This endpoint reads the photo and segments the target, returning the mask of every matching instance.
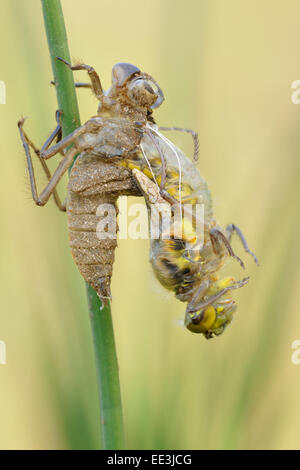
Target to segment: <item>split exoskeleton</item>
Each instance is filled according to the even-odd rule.
[[[159,131],[170,129],[189,132],[194,140],[194,160],[198,154],[198,138],[196,133],[188,129],[174,128],[158,128],[151,113],[165,100],[162,91],[154,79],[131,64],[121,63],[114,66],[112,72],[112,85],[108,91],[103,91],[99,77],[93,68],[84,64],[72,66],[63,59],[57,58],[73,70],[87,70],[91,83],[78,83],[77,86],[90,87],[99,101],[97,114],[69,135],[62,138],[59,110],[56,114],[57,126],[40,150],[37,148],[23,131],[24,119],[20,120],[18,124],[26,155],[33,198],[37,205],[44,206],[52,195],[60,210],[67,211],[70,243],[72,254],[81,274],[93,287],[104,302],[111,297],[110,286],[116,241],[116,237],[99,238],[96,233],[99,220],[98,208],[102,204],[110,204],[115,207],[119,195],[143,195],[149,210],[163,203],[173,211],[177,210],[183,230],[178,238],[171,226],[170,236],[151,239],[151,250],[150,259],[156,276],[163,286],[173,291],[178,299],[187,303],[185,324],[190,331],[204,334],[207,338],[220,334],[231,321],[236,306],[230,292],[248,283],[248,277],[237,282],[232,278],[219,279],[218,274],[228,256],[236,258],[243,267],[242,261],[235,255],[230,242],[232,232],[236,231],[245,249],[252,255],[240,230],[233,224],[223,232],[213,219],[211,199],[207,186],[194,164]],[[31,156],[31,148],[40,161],[48,179],[48,183],[40,195],[37,190]],[[66,203],[61,202],[56,189],[57,184],[78,155],[70,173]],[[201,247],[195,229],[197,218],[193,216],[193,208],[198,204],[204,207],[204,218]],[[63,157],[52,176],[49,171],[46,160],[59,153]],[[184,211],[185,205],[189,205],[189,211]]]

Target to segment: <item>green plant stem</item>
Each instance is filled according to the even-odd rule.
[[[90,285],[86,284],[89,310],[94,341],[97,374],[98,378],[102,435],[102,449],[122,449],[124,445],[124,438],[122,408],[118,368],[110,305],[108,304],[101,311],[101,301]],[[41,0],[47,37],[56,87],[57,98],[59,109],[63,111],[62,120],[63,136],[67,135],[80,125],[80,118],[74,84],[73,73],[61,62],[56,59],[57,55],[70,62],[70,58],[66,32],[61,4],[60,0]]]

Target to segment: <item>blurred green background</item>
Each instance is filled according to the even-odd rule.
[[[159,286],[152,273],[148,261],[148,241],[121,240],[117,250],[113,281],[113,318],[117,345],[128,449],[300,449],[299,418],[300,365],[291,363],[292,342],[300,338],[299,247],[300,107],[291,103],[291,82],[300,78],[300,5],[298,1],[240,0],[154,0],[150,1],[62,0],[72,58],[93,65],[99,73],[105,88],[109,86],[112,65],[120,61],[132,62],[156,78],[165,93],[166,101],[155,116],[160,125],[189,127],[199,132],[201,156],[197,167],[207,180],[213,195],[215,215],[220,224],[238,223],[262,264],[258,269],[235,240],[236,251],[244,258],[251,283],[235,294],[239,307],[234,323],[221,337],[208,341],[183,329],[177,321],[183,318],[185,307]],[[1,138],[1,206],[0,337],[7,345],[7,365],[0,365],[0,449],[64,448],[81,449],[98,448],[100,433],[94,360],[84,284],[70,255],[65,214],[58,212],[52,200],[45,208],[38,208],[32,203],[24,156],[16,125],[20,115],[29,116],[25,128],[39,147],[54,127],[55,91],[49,83],[52,75],[40,3],[36,0],[1,0],[1,46],[0,78],[7,84],[7,103],[0,106]],[[97,103],[87,90],[78,90],[82,122],[96,112]],[[192,150],[191,137],[171,134],[171,138],[190,155]],[[230,262],[224,271],[240,278],[244,276],[236,262]],[[85,80],[84,72],[77,72],[77,80]],[[42,187],[44,180],[39,170],[38,175]]]

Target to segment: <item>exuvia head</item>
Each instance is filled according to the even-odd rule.
[[[130,104],[148,109],[150,111],[157,108],[164,100],[163,92],[155,80],[150,75],[143,73],[134,65],[126,63],[117,63],[112,70],[112,87],[109,93],[117,94],[121,92],[121,96]]]

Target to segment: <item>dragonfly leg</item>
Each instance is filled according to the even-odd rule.
[[[201,300],[209,288],[210,282],[207,278],[206,280],[202,281],[198,288],[194,294],[191,300],[188,304],[187,309],[186,308],[187,313],[194,312],[198,310],[198,305]]]
[[[196,292],[192,301],[188,304],[187,309],[187,313],[195,313],[200,310],[210,305],[221,297],[227,292],[231,290],[240,288],[247,284],[249,280],[249,276],[243,279],[234,283],[230,286],[224,288],[215,294],[211,296],[204,300],[201,298],[205,292],[204,288],[202,293]],[[199,314],[193,317],[193,320],[199,321]],[[193,301],[195,300],[197,295],[198,303]],[[200,283],[199,291],[202,286]],[[200,320],[201,322],[201,317]]]
[[[91,83],[81,82],[75,82],[74,84],[76,88],[90,88],[90,89],[92,88],[92,84]]]
[[[256,264],[259,265],[259,264],[258,260],[256,256],[249,248],[246,240],[242,232],[238,226],[234,224],[229,224],[226,228],[226,234],[229,241],[230,243],[233,232],[237,232],[236,233],[240,240],[243,246],[245,251],[252,256]]]
[[[216,254],[221,254],[223,246],[226,248],[230,256],[236,259],[240,264],[243,269],[245,269],[243,261],[236,255],[235,254],[229,241],[226,237],[220,230],[216,228],[212,228],[210,231],[210,237],[213,249]]]
[[[178,205],[178,201],[172,196],[171,196],[165,188],[166,182],[166,164],[165,159],[160,147],[155,138],[150,131],[146,130],[147,135],[149,136],[157,150],[159,156],[161,161],[161,175],[160,190],[160,194],[166,201],[172,205]]]
[[[193,159],[194,161],[198,161],[199,157],[199,142],[198,133],[192,130],[192,129],[173,127],[159,127],[159,130],[166,131],[174,131],[185,132],[191,134],[194,142],[194,152]]]
[[[48,149],[52,142],[57,138],[57,142],[61,141],[62,137],[61,118],[62,112],[61,110],[57,110],[55,114],[55,116],[57,124],[56,128],[54,130],[45,142],[42,147],[39,153],[43,153],[44,151]],[[36,149],[32,146],[32,147],[36,153]],[[28,136],[27,139],[29,141]]]
[[[56,203],[60,210],[64,211],[66,210],[65,205],[60,199],[56,190],[57,185],[63,175],[72,163],[74,157],[78,151],[74,148],[71,148],[66,154],[59,164],[52,177],[46,162],[41,157],[39,151],[25,133],[23,129],[24,119],[21,119],[18,123],[19,130],[26,156],[33,199],[37,205],[42,206],[46,204],[52,194]],[[48,179],[48,183],[40,195],[38,194],[30,150],[30,146],[32,148],[40,161]]]
[[[76,88],[92,88],[92,87],[91,83],[81,82],[75,82],[74,85]],[[50,84],[56,86],[56,85],[55,81],[51,80]]]
[[[94,132],[103,127],[103,121],[100,117],[96,117],[90,119],[84,124],[76,129],[71,133],[59,141],[54,145],[45,149],[40,151],[40,157],[44,159],[50,158],[56,154],[60,152],[61,153],[67,147],[75,143],[76,139],[87,132]],[[78,153],[83,150],[79,145],[76,152]]]
[[[101,100],[103,97],[103,91],[101,83],[99,76],[93,67],[90,66],[85,64],[80,64],[72,66],[70,63],[60,57],[55,57],[69,67],[72,71],[82,70],[86,70],[87,71],[91,81],[91,88],[98,100]]]

